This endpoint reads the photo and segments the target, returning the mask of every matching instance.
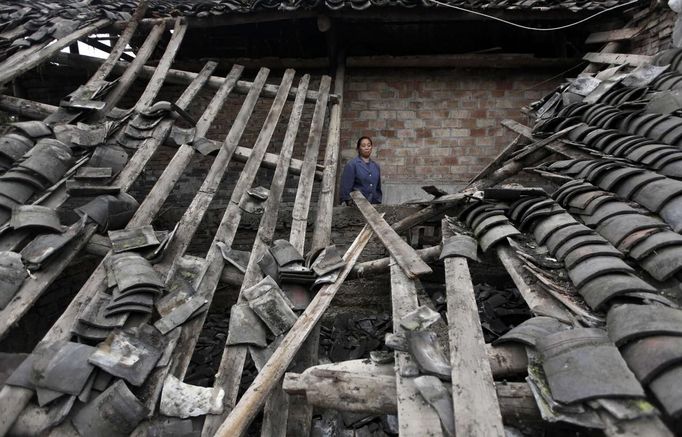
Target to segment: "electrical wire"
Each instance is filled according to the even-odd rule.
[[[566,29],[583,23],[605,13],[640,2],[640,0],[632,0],[623,4],[614,6],[598,12],[581,20],[563,26],[548,28],[542,28],[527,26],[516,23],[480,12],[468,9],[436,0],[428,0],[432,3],[480,16],[522,29],[534,31],[556,31]]]

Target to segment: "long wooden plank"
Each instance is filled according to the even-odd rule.
[[[439,417],[435,410],[427,403],[411,381],[412,377],[403,376],[412,358],[408,353],[395,351],[397,406],[399,429],[399,436],[404,437],[443,436],[443,434]],[[414,280],[410,279],[397,263],[397,259],[392,258],[391,269],[391,291],[393,323],[393,333],[399,333],[404,331],[399,322],[409,313],[418,308],[417,292]]]
[[[289,242],[301,253],[305,253],[305,239],[316,165],[325,118],[331,81],[330,76],[322,76],[318,92],[318,99],[315,106],[309,131],[304,158],[304,163],[298,185],[292,215],[292,219]],[[266,403],[264,410],[264,417],[261,432],[262,437],[286,436],[289,407],[288,397],[282,393],[280,381],[274,389],[273,394]],[[314,345],[306,344],[301,351],[305,357],[298,356],[299,360],[308,358],[305,351]],[[313,333],[312,338],[316,338]]]
[[[255,284],[263,277],[257,263],[267,250],[274,237],[281,199],[285,186],[289,167],[301,119],[310,78],[308,75],[304,75],[298,85],[297,97],[294,102],[275,173],[271,184],[269,197],[266,201],[264,214],[261,220],[244,277],[240,289],[240,297],[243,290]],[[228,372],[222,370],[228,366],[233,366],[233,347],[226,345],[221,356],[221,362],[214,386],[226,388],[232,392],[233,388],[226,385]],[[227,416],[229,410],[227,407],[223,414],[207,416],[201,434],[206,437],[213,436]],[[270,426],[266,415],[263,427],[268,430]],[[279,392],[283,396],[282,402],[286,401],[286,396]],[[284,430],[272,429],[273,433]]]
[[[138,76],[141,70],[154,51],[159,41],[165,30],[165,25],[161,24],[154,27],[149,33],[141,47],[138,51],[134,60],[120,77],[114,89],[109,92],[104,99],[105,103],[105,107],[98,114],[101,119],[116,105],[125,94]]]
[[[447,314],[450,351],[450,363],[452,367],[452,392],[455,422],[455,431],[458,435],[505,436],[499,404],[495,390],[492,372],[489,364],[473,286],[466,257],[449,257],[444,260],[447,301]],[[443,219],[441,227],[444,241],[453,234],[447,220]]]
[[[365,225],[347,251],[344,257],[346,264],[335,283],[323,286],[291,329],[286,335],[279,346],[257,376],[217,431],[215,435],[219,437],[233,437],[243,435],[247,428],[262,406],[267,396],[275,385],[282,377],[300,347],[328,307],[372,235],[372,231]]]
[[[101,64],[91,78],[86,84],[86,87],[96,82],[106,79],[109,75],[123,54],[125,50],[139,26],[140,22],[144,16],[147,10],[148,4],[147,0],[141,0],[132,17],[121,34],[116,43],[112,48],[108,57]]]
[[[17,62],[15,62],[0,71],[0,84],[4,84],[30,70],[34,68],[47,60],[62,49],[68,46],[82,38],[110,24],[111,20],[103,19],[96,22],[74,32],[33,53]]]
[[[305,235],[307,224],[318,154],[324,124],[331,81],[330,76],[322,76],[318,94],[318,99],[315,106],[304,157],[304,163],[298,185],[292,215],[292,220],[290,234],[290,241],[300,253],[304,253]]]
[[[412,279],[420,275],[432,273],[432,269],[422,260],[412,247],[410,247],[382,217],[360,192],[352,191],[351,196],[355,204],[373,229],[377,236],[391,254],[391,255],[405,272],[408,278]]]
[[[590,44],[605,43],[616,41],[628,40],[639,34],[642,30],[641,28],[635,27],[633,28],[626,28],[610,30],[611,31],[596,32],[589,35],[585,42],[586,44]]]
[[[334,79],[334,93],[339,97],[339,101],[333,104],[330,111],[330,120],[328,128],[327,141],[324,163],[323,178],[317,208],[317,214],[311,244],[311,251],[323,248],[330,244],[331,238],[332,221],[336,182],[336,176],[339,158],[340,133],[343,91],[345,78],[345,67],[343,62],[339,62]]]
[[[600,64],[612,64],[619,65],[624,64],[632,66],[641,66],[650,64],[653,58],[652,56],[644,55],[625,54],[613,53],[599,53],[591,52],[583,55],[583,60]]]
[[[0,312],[0,339],[4,338],[13,326],[24,316],[43,293],[59,276],[85,245],[89,240],[91,236],[95,234],[97,226],[90,223],[83,232],[68,245],[62,249],[58,256],[54,256],[41,270],[34,272],[31,277],[27,278],[10,302]]]
[[[106,270],[104,266],[107,261],[108,255],[99,264],[59,318],[45,335],[41,341],[48,342],[63,340],[68,340],[71,336],[70,330],[82,307],[88,303],[97,292],[103,292],[106,288]],[[33,391],[19,387],[4,386],[0,392],[0,410],[4,412],[0,417],[0,436],[5,435],[19,415],[28,403],[33,395]],[[153,197],[153,189],[140,206],[127,226],[128,229],[150,224],[159,209],[146,208],[147,200]],[[188,87],[194,89],[194,85],[202,80],[199,79]],[[163,202],[161,201],[159,208]]]
[[[171,38],[162,57],[157,66],[154,73],[150,79],[145,90],[139,99],[135,106],[135,110],[139,112],[151,106],[162,86],[166,78],[166,76],[175,58],[187,30],[187,26],[180,17],[176,19]]]

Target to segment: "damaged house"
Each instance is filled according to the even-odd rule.
[[[682,434],[682,100],[682,54],[676,2],[608,0],[430,0],[178,1],[174,0],[58,1],[8,1],[0,5],[0,111],[0,435],[141,436],[462,436],[545,435],[670,436]],[[370,135],[382,173],[383,205],[373,205],[355,191],[352,206],[339,206],[338,186],[343,165],[356,154],[355,140]]]

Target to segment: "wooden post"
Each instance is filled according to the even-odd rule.
[[[331,106],[325,155],[322,185],[318,202],[317,213],[311,244],[311,250],[321,249],[330,244],[333,210],[335,197],[336,177],[339,159],[340,131],[345,68],[343,62],[339,62],[334,80],[334,93],[339,96],[339,100]]]
[[[444,260],[445,268],[445,280],[447,295],[447,313],[453,388],[452,392],[455,422],[456,435],[505,436],[498,400],[494,386],[492,373],[488,360],[473,286],[466,257],[449,257]],[[447,238],[453,235],[447,220],[443,218],[441,227],[444,245]]]

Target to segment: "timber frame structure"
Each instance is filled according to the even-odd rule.
[[[246,291],[259,284],[264,276],[259,263],[272,245],[285,184],[292,174],[298,177],[288,242],[301,254],[316,254],[331,244],[340,147],[345,68],[371,64],[440,66],[468,62],[472,65],[491,62],[481,57],[396,58],[348,57],[331,42],[330,59],[301,62],[300,69],[333,66],[333,76],[303,74],[296,83],[294,69],[286,68],[279,84],[266,84],[270,70],[260,64],[253,80],[242,79],[246,67],[253,67],[257,60],[234,64],[225,77],[213,75],[218,63],[206,61],[197,72],[175,69],[174,60],[191,26],[248,24],[249,18],[228,16],[202,21],[200,17],[144,18],[148,7],[143,0],[125,24],[112,18],[91,17],[86,23],[58,38],[9,53],[0,67],[0,83],[5,85],[48,60],[68,63],[80,57],[62,50],[107,28],[122,31],[106,59],[79,59],[97,67],[93,76],[58,107],[7,95],[0,96],[0,109],[22,119],[40,120],[50,128],[49,139],[61,140],[56,133],[76,129],[75,135],[106,126],[102,144],[76,144],[69,166],[57,179],[34,193],[26,203],[56,209],[81,194],[127,194],[157,151],[176,134],[184,136],[167,167],[124,226],[129,232],[151,224],[197,153],[211,153],[214,159],[196,194],[153,264],[153,270],[169,290],[186,263],[194,265],[189,287],[203,307],[175,325],[164,337],[165,361],[130,391],[146,412],[126,433],[142,436],[164,420],[159,405],[164,385],[172,376],[183,381],[219,282],[225,280],[226,257],[221,247],[233,244],[259,168],[275,168],[255,240],[242,273],[226,279],[239,287],[239,304],[247,303]],[[547,419],[548,413],[535,405],[539,397],[526,382],[502,383],[503,378],[537,372],[537,357],[530,346],[512,342],[492,345],[484,342],[469,266],[476,258],[459,250],[444,257],[449,349],[449,375],[438,375],[452,384],[432,400],[420,385],[433,380],[414,378],[415,358],[409,350],[396,348],[392,367],[357,362],[317,366],[319,322],[345,280],[381,272],[390,274],[394,335],[412,336],[401,322],[421,307],[417,292],[419,276],[427,274],[452,239],[465,235],[492,255],[508,273],[533,315],[553,318],[576,330],[604,326],[605,307],[589,308],[573,287],[569,293],[546,273],[528,241],[516,242],[509,205],[538,195],[538,191],[515,188],[493,189],[526,169],[560,186],[576,174],[559,174],[567,168],[552,162],[593,160],[595,154],[582,145],[564,139],[579,129],[574,124],[544,124],[541,131],[508,119],[503,125],[520,135],[459,193],[439,195],[404,220],[390,224],[355,191],[354,201],[367,223],[343,256],[344,265],[334,279],[321,287],[276,346],[251,385],[240,397],[239,388],[250,346],[226,343],[213,388],[224,391],[220,413],[207,414],[201,426],[202,436],[244,436],[254,418],[263,410],[262,435],[310,435],[314,407],[398,415],[400,436],[445,435],[504,436],[506,425]],[[102,225],[90,216],[76,235],[59,248],[59,254],[29,274],[0,313],[0,338],[5,337],[80,253],[99,250],[102,260],[41,342],[40,347],[74,339],[96,345],[78,330],[88,307],[112,294],[109,266],[117,253],[112,242],[98,234]],[[27,434],[72,435],[83,431],[72,423],[72,412],[60,402],[39,406],[33,388],[5,383],[0,391],[0,435]],[[607,435],[670,436],[680,414],[656,395],[644,395],[637,398],[653,410],[662,405],[663,414],[646,413],[620,404],[594,408],[600,426]],[[205,258],[185,254],[233,160],[244,164]],[[631,27],[590,36],[590,43],[608,43],[602,52],[585,54],[586,73],[614,63],[627,69],[654,63],[652,56],[613,53],[621,42],[638,33]],[[77,182],[98,148],[118,143],[126,151],[125,164],[103,184],[88,185]],[[398,235],[426,221],[441,219],[442,245],[416,251]],[[227,98],[239,95],[241,106],[222,142],[205,138]],[[4,225],[0,234],[0,252],[18,252],[40,238],[34,231]],[[270,107],[252,148],[243,146],[241,141],[255,106],[265,100]],[[158,323],[159,314],[151,311],[131,312],[117,328],[129,330]],[[314,105],[302,160],[292,158],[306,103]],[[163,84],[179,84],[185,87],[181,95],[161,112],[153,111]],[[375,235],[390,253],[386,259],[357,262],[363,249]],[[197,121],[185,114],[190,104],[206,88],[213,96]],[[149,79],[130,112],[117,106],[139,79]],[[279,123],[287,126],[281,149],[275,154],[267,151]],[[679,268],[666,277],[665,290],[679,292]],[[500,61],[533,65],[559,62],[525,57]],[[124,63],[124,52],[133,39],[141,42],[134,58]],[[24,34],[12,29],[3,31],[2,39],[16,38]],[[140,128],[141,117],[155,120],[147,132]],[[286,59],[270,59],[274,68],[288,67]],[[155,66],[147,64],[157,50],[164,50]],[[535,116],[549,101],[524,111]],[[318,17],[305,11],[293,11],[292,17]],[[192,129],[178,129],[179,119],[191,122]],[[295,358],[301,372],[286,372]],[[392,18],[408,21],[409,15],[400,11]],[[310,241],[305,241],[310,221],[314,223]],[[524,235],[532,240],[537,225]],[[336,14],[353,18],[359,11]],[[682,335],[682,330],[666,327],[675,335]],[[460,222],[443,216],[459,214]],[[483,219],[471,215],[478,207]],[[11,165],[19,168],[25,155]],[[652,297],[630,296],[647,302]]]

